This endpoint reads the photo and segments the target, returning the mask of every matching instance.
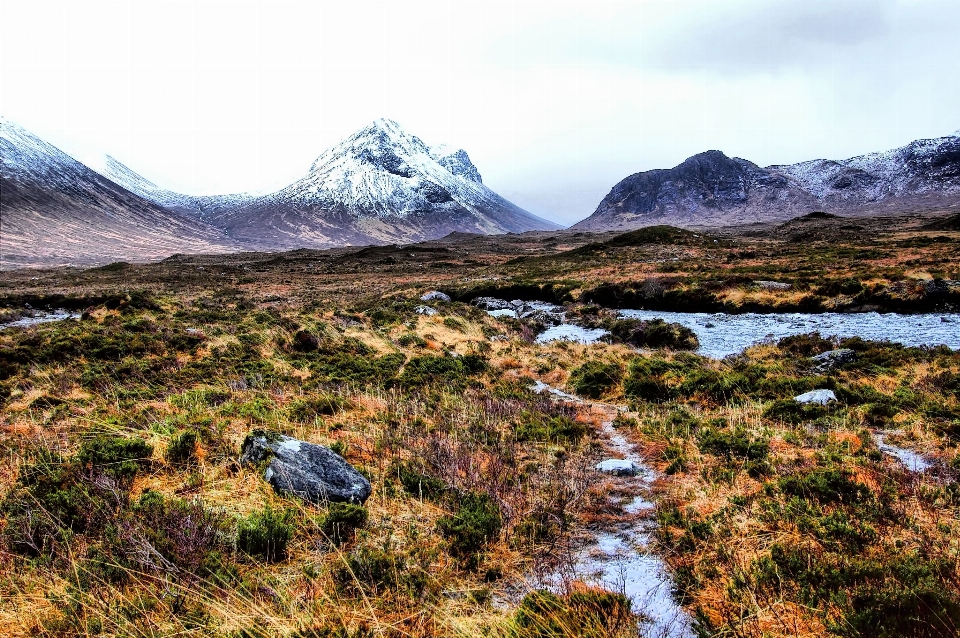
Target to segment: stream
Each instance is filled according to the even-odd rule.
[[[821,336],[838,338],[857,337],[867,340],[896,342],[908,346],[946,346],[954,350],[960,349],[960,313],[908,314],[868,312],[862,313],[806,313],[765,314],[685,313],[626,309],[618,311],[619,318],[644,320],[659,319],[687,327],[695,333],[700,343],[697,353],[703,356],[718,359],[741,352],[750,346],[765,342],[774,342],[788,336],[818,332]],[[551,326],[537,336],[536,342],[566,341],[590,344],[600,340],[609,332],[599,328],[585,328],[565,321],[563,308],[547,302],[508,302],[516,308],[545,312],[561,321],[559,325]],[[488,312],[494,316],[525,316],[522,311],[506,308]]]
[[[600,431],[608,440],[607,452],[613,457],[634,464],[634,475],[614,477],[625,487],[639,488],[640,495],[621,502],[621,507],[629,516],[614,526],[598,531],[592,539],[574,551],[569,562],[542,579],[548,588],[562,591],[568,583],[575,581],[601,586],[610,591],[624,594],[631,603],[632,610],[643,618],[639,633],[642,638],[691,638],[695,635],[690,616],[673,598],[671,577],[663,560],[649,549],[656,526],[653,516],[654,504],[649,497],[656,475],[625,437],[613,427],[612,419],[604,419]],[[584,400],[537,381],[531,389],[538,393],[547,392],[562,400],[586,404]],[[592,403],[612,411],[619,410],[616,406]],[[609,458],[597,466],[608,464]]]
[[[77,319],[81,316],[80,313],[72,312],[62,309],[59,309],[47,312],[36,311],[34,317],[23,317],[14,321],[4,323],[0,323],[0,329],[16,327],[24,328],[39,324],[60,321],[70,319]]]
[[[716,359],[741,352],[746,348],[765,341],[776,341],[786,336],[818,332],[824,337],[859,337],[865,340],[898,342],[906,346],[931,346],[944,345],[954,350],[960,349],[960,313],[927,314],[867,313],[766,314],[680,313],[637,310],[621,310],[618,316],[643,320],[660,318],[668,322],[678,323],[694,331],[700,342],[699,354]]]

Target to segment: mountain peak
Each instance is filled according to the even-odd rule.
[[[390,132],[405,134],[405,132],[401,126],[396,121],[389,118],[378,118],[371,123],[370,128],[373,128]]]

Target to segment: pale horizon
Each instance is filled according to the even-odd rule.
[[[959,129],[960,80],[952,67],[960,55],[960,6],[947,2],[698,2],[570,3],[212,3],[0,3],[0,114],[80,159],[105,152],[163,188],[190,194],[270,192],[304,176],[316,156],[377,118],[390,118],[429,144],[465,148],[489,187],[533,214],[567,225],[587,217],[615,183],[638,171],[672,167],[691,155],[713,149],[766,166],[822,158],[839,159],[895,148],[916,139],[942,137]]]

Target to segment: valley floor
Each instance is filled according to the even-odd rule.
[[[573,581],[549,593],[536,590],[583,539],[649,515],[649,548],[669,565],[676,599],[702,635],[771,636],[955,636],[960,630],[960,353],[944,348],[907,348],[891,343],[795,336],[749,348],[742,355],[717,361],[681,350],[636,348],[624,343],[536,343],[537,321],[493,317],[466,302],[479,295],[567,303],[567,316],[589,325],[607,316],[601,306],[680,310],[843,310],[956,311],[960,233],[894,223],[869,234],[845,232],[836,222],[812,220],[751,235],[658,229],[620,235],[537,233],[499,238],[463,237],[405,247],[173,258],[157,264],[0,273],[0,323],[48,306],[83,313],[75,319],[0,330],[0,627],[2,635],[451,636],[628,636],[649,625],[620,593]],[[317,507],[274,493],[258,468],[237,463],[244,437],[259,428],[330,446],[370,479],[374,491],[362,508]],[[613,427],[656,472],[650,514],[633,510],[633,484],[593,470],[610,452],[609,411],[532,391],[536,381],[624,410],[614,413]],[[800,405],[791,398],[812,389],[831,389],[839,400],[826,406]],[[834,367],[819,367],[810,357],[842,346],[855,355]],[[454,300],[423,302],[419,296],[439,288]],[[890,452],[925,462],[910,468]]]

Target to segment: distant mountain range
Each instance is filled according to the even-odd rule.
[[[488,189],[465,150],[429,146],[390,120],[380,119],[320,155],[305,176],[275,193],[196,196],[167,191],[108,155],[88,166],[20,127],[0,118],[0,267],[73,263],[86,265],[119,260],[150,261],[178,253],[236,252],[415,242],[443,237],[454,232],[491,234],[560,229],[558,225],[530,214]],[[627,230],[649,225],[714,226],[785,220],[815,211],[854,215],[937,210],[960,210],[960,137],[956,135],[917,141],[895,150],[838,161],[820,160],[764,168],[715,150],[695,155],[674,168],[636,173],[618,183],[590,216],[571,228],[589,231]]]
[[[860,215],[942,209],[946,210],[960,208],[960,135],[959,131],[953,135],[935,139],[916,141],[898,149],[841,160],[814,160],[791,165],[776,165],[762,168],[744,159],[731,158],[716,149],[695,155],[674,168],[646,171],[629,176],[614,186],[592,215],[571,227],[576,230],[627,230],[655,224],[682,226],[716,226],[785,220],[814,211],[823,211],[847,215]]]
[[[0,119],[0,209],[0,264],[7,266],[67,263],[93,263],[120,259],[151,260],[175,253],[218,252],[414,242],[442,237],[452,232],[491,234],[559,229],[558,225],[528,213],[483,185],[479,172],[463,149],[431,148],[390,120],[378,120],[322,154],[303,178],[270,195],[191,196],[165,190],[108,155],[92,169],[12,123]]]

